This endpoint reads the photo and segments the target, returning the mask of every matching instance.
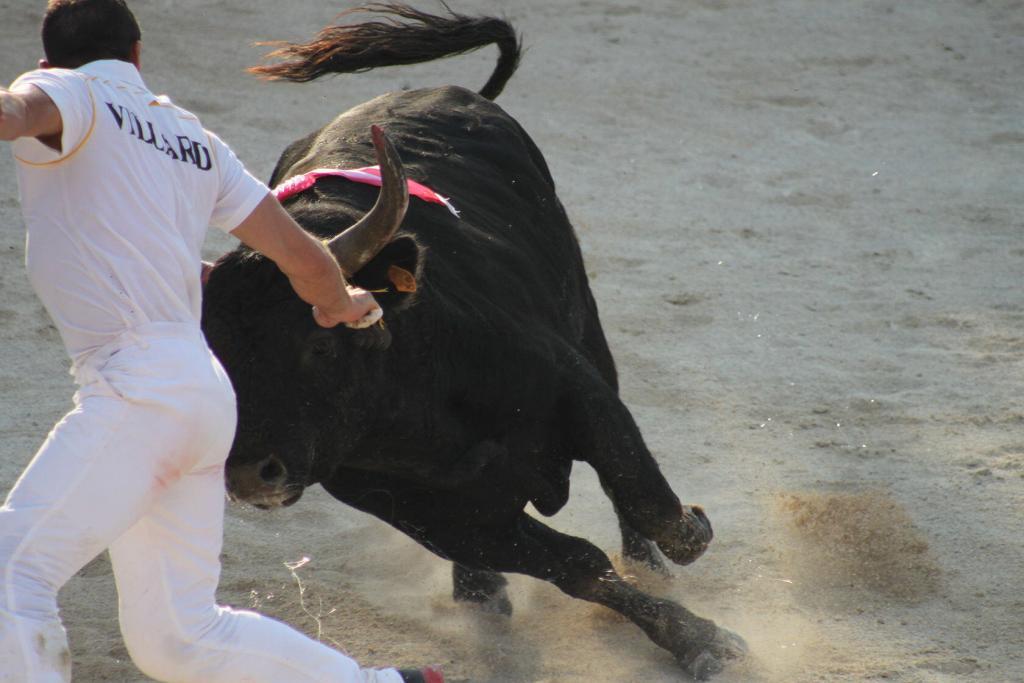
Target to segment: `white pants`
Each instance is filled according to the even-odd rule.
[[[214,593],[219,579],[224,507],[223,465],[233,439],[236,417],[233,391],[223,369],[209,351],[197,327],[159,323],[141,327],[100,353],[77,375],[82,386],[75,398],[75,408],[57,424],[0,509],[0,679],[5,683],[67,683],[70,679],[70,656],[55,597],[63,584],[99,553],[109,547],[118,593],[121,631],[133,660],[145,674],[165,682],[228,683],[401,683],[396,670],[362,670],[355,661],[265,616],[216,606]]]

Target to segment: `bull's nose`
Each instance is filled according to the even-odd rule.
[[[260,480],[264,485],[276,487],[285,483],[287,479],[288,471],[284,464],[275,456],[269,456],[258,464],[256,469]]]
[[[302,486],[289,480],[292,475],[285,463],[280,457],[272,455],[260,460],[243,464],[230,464],[226,467],[225,476],[226,487],[232,500],[248,502],[259,507],[277,507],[285,501],[294,502],[301,494]]]

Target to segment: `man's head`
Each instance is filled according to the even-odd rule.
[[[122,0],[49,0],[42,26],[42,41],[46,58],[44,66],[68,68],[76,68],[92,61],[103,59],[116,59],[138,64],[141,31],[135,17]]]

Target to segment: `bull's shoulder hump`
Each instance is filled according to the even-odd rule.
[[[423,106],[439,105],[437,106],[475,107],[479,106],[494,107],[494,103],[475,92],[464,87],[452,85],[447,85],[438,87],[423,89],[416,91],[406,91]]]
[[[400,119],[409,115],[421,116],[425,114],[472,110],[490,112],[498,116],[507,116],[499,106],[476,93],[461,86],[446,85],[437,87],[389,92],[379,96],[346,111],[338,117],[338,121],[356,119],[369,116],[382,115],[389,119]]]

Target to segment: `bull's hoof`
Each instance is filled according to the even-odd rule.
[[[471,592],[465,591],[454,591],[453,598],[457,602],[469,605],[485,613],[506,616],[511,616],[513,612],[513,606],[504,587],[492,593]]]
[[[706,681],[724,669],[726,661],[740,659],[746,656],[749,649],[744,639],[732,631],[718,626],[715,637],[711,642],[694,649],[693,653],[686,657],[681,658],[680,662],[684,668],[695,680]]]
[[[664,578],[671,578],[672,574],[652,543],[641,537],[637,534],[628,544],[624,542],[623,546],[622,557],[625,562]]]
[[[511,616],[513,608],[506,590],[507,580],[499,573],[482,570],[472,570],[456,563],[453,567],[453,599],[459,603],[469,604],[486,613]]]
[[[709,520],[700,507],[696,506],[684,506],[680,518],[672,523],[664,533],[653,539],[657,544],[662,553],[676,564],[684,565],[692,563],[704,553],[713,536],[711,525]]]

